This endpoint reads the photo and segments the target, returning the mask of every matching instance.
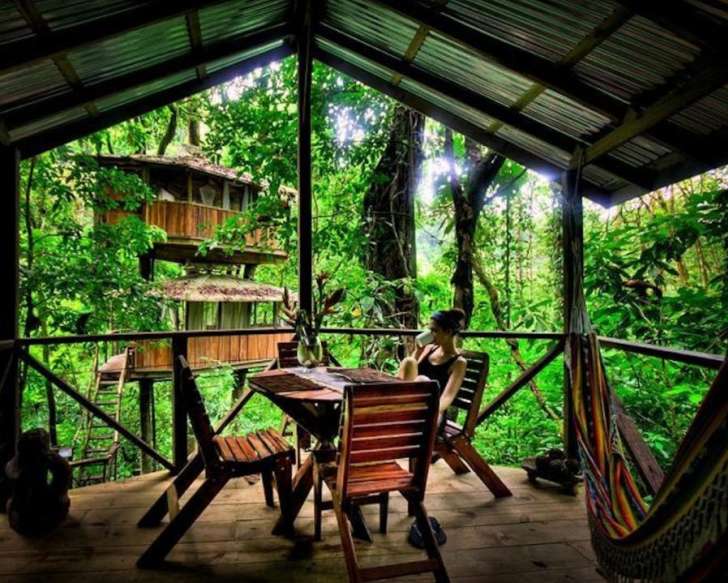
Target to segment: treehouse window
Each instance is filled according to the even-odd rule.
[[[187,302],[187,319],[186,326],[188,330],[196,330],[219,329],[219,320],[220,304],[216,302]]]
[[[262,327],[275,325],[276,321],[277,311],[275,308],[275,303],[271,302],[265,302],[263,303],[259,303],[253,304],[253,308],[251,318],[251,325],[256,326],[260,326]]]
[[[239,302],[231,302],[222,304],[221,311],[221,329],[234,329],[248,326],[250,319],[250,310],[251,304]]]

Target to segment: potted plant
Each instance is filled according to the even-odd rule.
[[[297,356],[299,363],[303,366],[310,368],[318,366],[324,359],[324,352],[320,337],[320,331],[325,317],[335,312],[336,305],[342,301],[345,295],[345,288],[340,288],[327,295],[325,289],[329,276],[326,272],[317,275],[315,279],[316,285],[314,297],[314,313],[310,314],[307,310],[300,309],[292,297],[287,288],[284,288],[283,299],[283,310],[286,322],[296,330],[295,335],[298,342]]]

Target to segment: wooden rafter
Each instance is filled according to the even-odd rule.
[[[254,56],[209,75],[203,80],[196,79],[179,84],[173,87],[156,92],[132,104],[123,105],[107,111],[95,118],[84,119],[57,127],[17,142],[17,146],[21,151],[23,158],[27,158],[92,133],[155,109],[245,74],[258,67],[262,67],[290,55],[295,51],[285,43],[282,47],[275,48]]]
[[[558,62],[558,66],[564,69],[569,69],[582,60],[630,19],[633,13],[630,8],[618,7],[575,46]],[[536,83],[510,107],[515,111],[521,111],[541,95],[548,88],[538,83]],[[488,129],[495,133],[501,126],[501,122],[496,122]]]
[[[41,40],[47,37],[51,32],[50,28],[32,0],[15,0],[16,6],[28,25]],[[74,68],[65,54],[57,53],[50,57],[59,72],[74,93],[83,89],[83,84]],[[84,103],[84,107],[89,115],[94,116],[98,115],[98,110],[92,102]]]
[[[561,93],[579,104],[603,115],[615,122],[620,122],[628,110],[627,105],[584,83],[573,74],[550,61],[490,36],[463,24],[443,13],[434,11],[423,3],[413,0],[374,0],[379,4],[414,21],[427,26],[470,50],[484,59],[504,67],[548,88]]]
[[[410,42],[402,59],[407,63],[413,63],[424,42],[432,29],[422,23],[418,28]],[[399,85],[402,79],[402,75],[399,73],[393,73],[391,80],[392,85]],[[433,10],[443,6],[447,3],[447,0],[437,0],[432,4]]]
[[[561,173],[563,168],[522,148],[488,132],[484,129],[399,87],[316,46],[313,53],[316,59],[422,113],[464,135],[535,171],[553,177]],[[610,195],[595,183],[587,182],[590,198],[601,204],[608,204]]]
[[[581,105],[608,118],[614,123],[621,124],[625,118],[633,114],[630,105],[583,82],[568,68],[533,54],[524,49],[518,48],[463,24],[448,15],[436,11],[418,0],[374,0],[378,3],[418,23],[426,25],[488,61],[517,73],[537,84],[561,94]],[[655,128],[648,137],[655,139],[671,149],[682,152],[681,142],[669,131],[663,131],[664,127]],[[611,34],[608,29],[604,32]]]
[[[572,137],[551,128],[534,119],[521,114],[514,110],[463,86],[428,72],[409,62],[343,34],[326,25],[320,25],[317,29],[317,34],[335,44],[360,55],[394,72],[393,85],[398,85],[402,77],[406,77],[497,120],[500,124],[510,126],[564,152],[572,152],[576,147],[585,143],[576,140]],[[602,169],[643,189],[649,184],[650,172],[642,172],[610,158],[600,165]],[[496,134],[489,128],[490,134]]]
[[[13,110],[5,116],[4,120],[8,129],[20,127],[37,119],[48,116],[137,87],[164,77],[195,68],[213,61],[226,58],[249,49],[284,38],[292,32],[290,24],[282,24],[260,31],[237,36],[201,47],[186,54],[135,71],[79,90],[72,94],[59,96],[39,101],[24,107],[19,104],[9,104],[5,107]]]
[[[717,22],[704,15],[692,5],[682,0],[663,1],[659,0],[618,0],[619,3],[643,17],[650,20],[679,37],[699,47],[705,47],[709,45],[721,45],[725,48],[727,41],[725,30]]]
[[[191,10],[200,9],[219,3],[225,0],[176,0],[172,2],[168,0],[152,0],[131,9],[51,32],[42,38],[34,37],[26,38],[4,45],[0,58],[0,74],[26,66],[44,59],[84,46],[168,19],[185,14]]]
[[[721,58],[713,60],[693,77],[682,84],[678,85],[643,111],[620,125],[588,148],[585,152],[583,164],[591,163],[628,141],[646,132],[661,122],[700,99],[728,83],[728,60]]]
[[[198,10],[193,10],[186,14],[186,20],[191,52],[199,52],[203,44]],[[203,63],[196,67],[196,72],[198,79],[203,79],[207,76],[206,67]]]

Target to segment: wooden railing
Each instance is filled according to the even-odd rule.
[[[277,357],[277,344],[281,342],[290,341],[292,337],[292,332],[278,332],[247,336],[230,335],[207,337],[193,337],[189,339],[188,350],[188,361],[192,368],[202,368],[217,364],[237,364],[245,362],[271,360]],[[173,355],[170,341],[143,340],[136,343],[131,369],[136,371],[149,370],[171,370],[173,365]]]
[[[15,341],[0,341],[0,350],[12,350],[47,379],[100,419],[116,429],[144,452],[169,468],[180,469],[187,460],[187,435],[185,411],[181,404],[181,374],[176,357],[181,355],[193,361],[217,342],[217,354],[234,355],[236,346],[241,352],[243,345],[250,355],[252,350],[268,351],[274,338],[289,339],[294,331],[289,328],[250,328],[246,329],[163,332],[147,332],[30,338],[22,338]],[[76,390],[28,354],[29,348],[34,345],[66,344],[109,341],[132,341],[141,344],[171,340],[171,346],[164,345],[164,363],[171,362],[173,370],[173,461],[169,462],[147,444],[99,410]],[[481,409],[477,422],[481,424],[563,352],[565,334],[555,332],[468,331],[463,333],[464,337],[498,339],[539,339],[556,341],[542,357],[525,370],[507,387]],[[628,451],[648,487],[655,493],[662,481],[662,473],[652,453],[634,424],[618,404],[618,425]],[[674,349],[608,338],[599,338],[603,346],[711,368],[718,368],[724,361],[723,356]],[[321,331],[327,334],[385,336],[415,336],[420,330],[404,329],[325,328]],[[232,338],[237,338],[238,343],[234,344]]]
[[[217,229],[231,218],[241,214],[237,211],[229,210],[198,203],[179,201],[156,201],[143,205],[140,214],[146,224],[158,227],[166,232],[169,239],[182,239],[200,241],[213,237]],[[246,234],[246,245],[252,247],[264,247],[274,250],[279,249],[271,228],[260,228]],[[104,221],[110,224],[114,224],[133,213],[116,210],[104,213]]]

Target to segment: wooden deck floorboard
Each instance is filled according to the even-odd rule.
[[[10,530],[5,520],[0,520],[0,580],[11,582],[46,582],[87,581],[148,583],[200,581],[212,576],[221,581],[240,581],[322,583],[346,581],[346,574],[333,512],[324,512],[323,542],[312,542],[312,502],[307,501],[296,523],[298,535],[293,541],[269,534],[278,512],[264,505],[261,485],[237,480],[228,485],[177,546],[162,569],[151,571],[136,570],[135,561],[160,530],[136,528],[137,520],[169,481],[164,472],[122,482],[93,486],[73,491],[70,517],[61,529],[41,540],[23,539]],[[448,540],[442,551],[451,579],[465,583],[480,581],[511,583],[533,582],[600,581],[590,544],[582,493],[575,497],[566,496],[552,488],[531,486],[520,469],[496,468],[515,496],[496,501],[473,475],[456,476],[441,462],[432,467],[426,503],[429,513],[436,516],[447,532]],[[390,503],[389,532],[385,537],[375,532],[373,544],[361,543],[356,546],[362,564],[369,566],[419,558],[425,555],[408,545],[405,537],[411,523],[404,500],[394,494]],[[378,508],[373,506],[363,509],[374,531],[378,523]],[[431,581],[433,577],[425,575],[396,581]]]

